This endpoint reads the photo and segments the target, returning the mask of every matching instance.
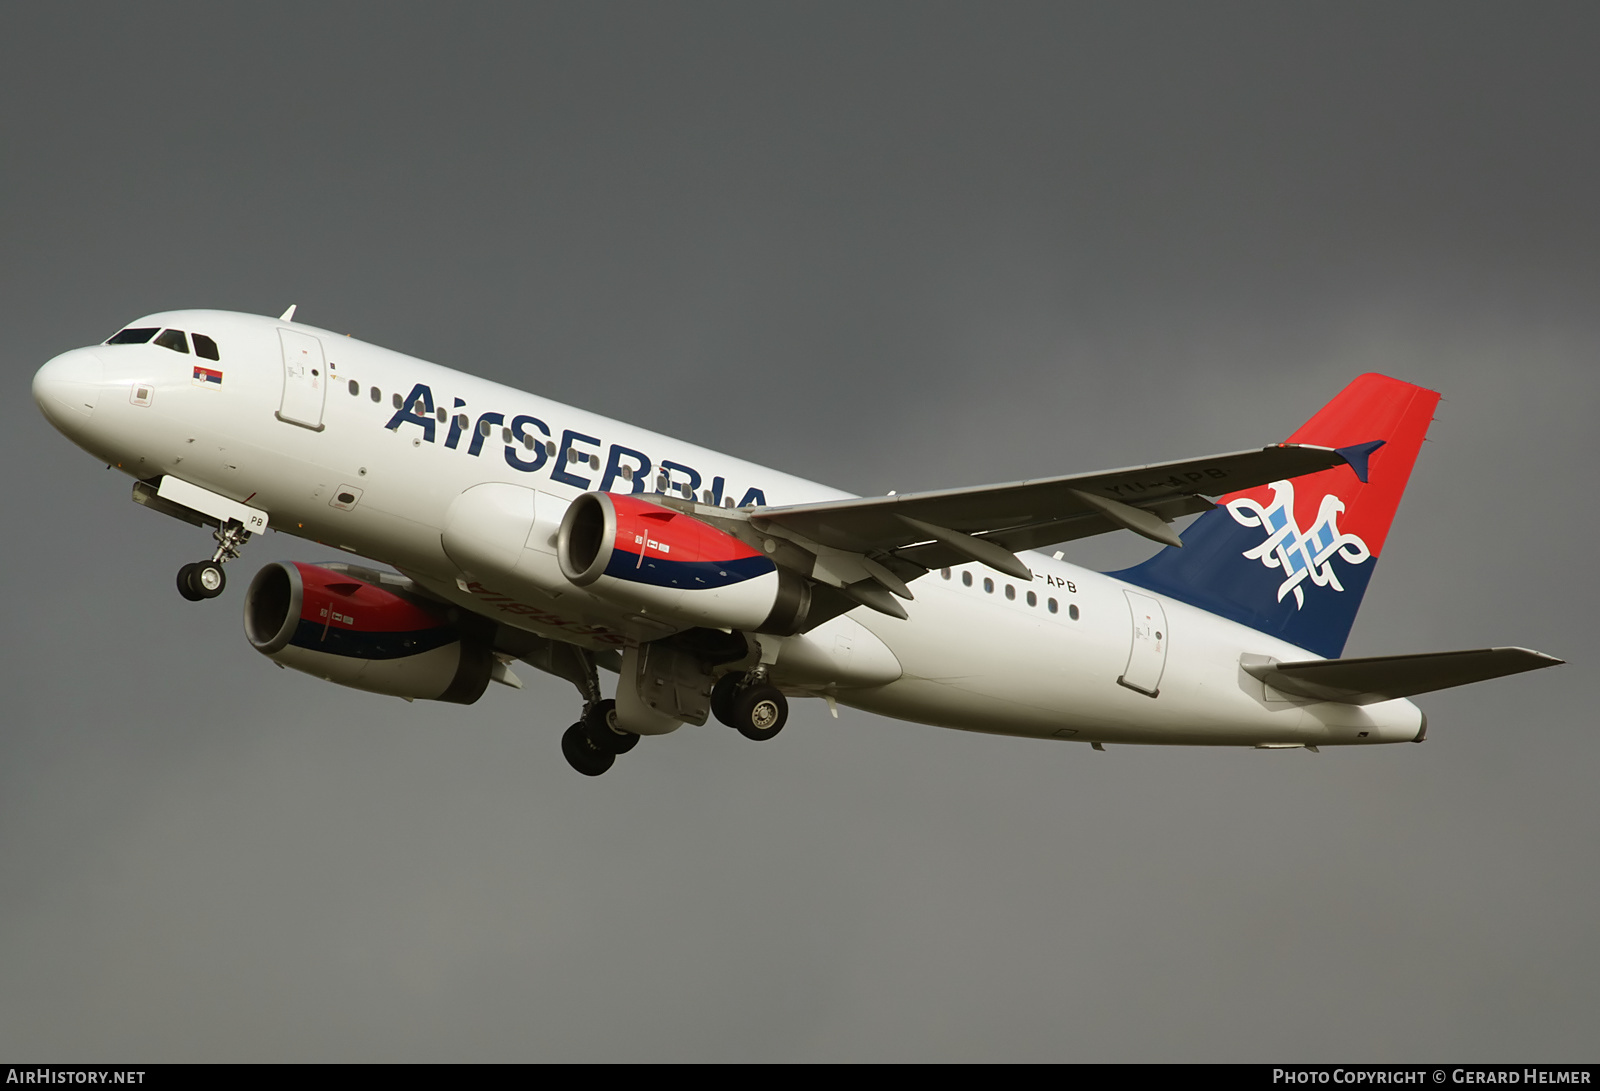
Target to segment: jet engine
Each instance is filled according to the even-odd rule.
[[[351,572],[300,563],[275,562],[259,570],[245,596],[244,631],[253,646],[273,661],[335,683],[391,696],[472,704],[485,692],[494,663],[487,641],[474,639],[444,617],[443,609],[399,587],[383,586],[383,574],[371,570],[362,579]]]
[[[797,632],[810,601],[806,582],[739,539],[703,521],[632,495],[591,491],[574,500],[563,517],[557,540],[557,557],[563,573],[573,583],[601,597],[641,612],[685,625],[784,634]]]

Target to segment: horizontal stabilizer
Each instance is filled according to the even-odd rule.
[[[1494,648],[1395,656],[1280,662],[1242,663],[1244,671],[1282,693],[1307,699],[1362,705],[1420,694],[1561,664],[1562,660],[1531,650],[1513,647]]]

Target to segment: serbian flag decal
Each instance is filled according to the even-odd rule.
[[[219,369],[214,369],[196,365],[193,369],[193,384],[197,386],[221,386],[223,379],[223,372]]]

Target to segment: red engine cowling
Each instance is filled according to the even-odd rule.
[[[275,562],[259,570],[246,593],[244,624],[250,644],[276,662],[345,686],[392,696],[472,704],[484,693],[494,663],[487,642],[471,639],[422,600],[379,583],[378,572],[369,581],[344,571],[300,563]]]
[[[809,597],[804,582],[743,541],[693,517],[631,495],[593,492],[582,495],[569,506],[559,530],[557,552],[562,571],[570,581],[614,602],[679,624],[775,633],[795,632],[804,616]]]

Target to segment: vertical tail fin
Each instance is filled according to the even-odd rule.
[[[1382,375],[1367,374],[1357,378],[1288,439],[1292,442],[1340,448],[1348,465],[1223,496],[1217,508],[1202,515],[1182,534],[1183,549],[1168,547],[1144,563],[1111,575],[1252,627],[1330,659],[1340,656],[1439,399],[1438,393]]]

